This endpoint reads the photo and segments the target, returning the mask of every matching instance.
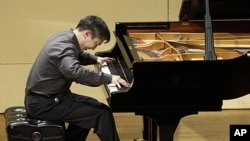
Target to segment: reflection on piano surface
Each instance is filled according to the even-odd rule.
[[[129,70],[124,61],[125,60],[119,60],[119,58],[117,58],[116,61],[114,61],[111,63],[102,67],[101,66],[101,71],[105,72],[106,73],[116,75],[120,75],[122,79],[126,80],[126,81],[132,85],[133,83],[133,75],[130,69]],[[124,91],[127,91],[131,88],[127,87],[117,86],[116,84],[112,84],[112,83],[107,85],[108,89],[108,91],[111,95],[111,93],[116,93]]]
[[[206,48],[204,21],[174,22],[144,22],[116,23],[116,28],[115,35],[117,43],[111,50],[102,52],[97,52],[96,55],[101,56],[109,56],[117,59],[116,62],[110,64],[105,68],[97,68],[106,72],[119,75],[133,85],[129,88],[119,88],[114,85],[104,85],[109,96],[108,100],[113,112],[133,112],[144,117],[144,128],[143,135],[144,139],[151,141],[156,141],[159,136],[159,141],[169,141],[173,140],[173,136],[176,128],[181,118],[191,114],[196,114],[200,111],[220,111],[222,107],[222,101],[226,99],[231,99],[240,97],[250,93],[250,52],[250,34],[250,20],[219,20],[213,22],[213,32],[214,50],[217,56],[216,60],[208,60],[204,59]],[[190,2],[189,6],[192,6],[193,1],[197,7],[196,0],[185,0],[184,2]],[[217,0],[212,0],[212,2],[217,2]],[[227,4],[227,0],[223,1]],[[198,1],[203,4],[203,1]]]

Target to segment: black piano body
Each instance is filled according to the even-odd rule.
[[[187,115],[196,114],[200,111],[221,111],[223,100],[237,98],[246,95],[250,92],[250,51],[250,27],[249,29],[250,21],[245,19],[250,19],[250,9],[246,8],[247,0],[243,0],[238,6],[235,6],[234,0],[210,0],[210,10],[212,19],[213,31],[213,37],[217,40],[223,41],[223,45],[215,42],[215,49],[218,59],[207,61],[203,59],[204,54],[201,50],[206,48],[192,43],[206,42],[200,39],[205,37],[204,18],[204,0],[184,0],[182,4],[182,10],[180,14],[181,21],[177,22],[117,22],[115,30],[116,44],[111,50],[96,53],[96,55],[113,57],[125,63],[121,68],[128,72],[127,76],[120,75],[132,84],[131,88],[123,88],[112,93],[107,86],[105,86],[109,97],[110,107],[111,105],[113,112],[133,112],[144,117],[144,131],[143,136],[146,140],[155,141],[157,137],[157,125],[159,128],[160,140],[163,141],[173,140],[173,136],[180,119]],[[160,51],[169,47],[173,47],[171,51],[166,53],[167,58],[154,58],[155,50]],[[228,13],[224,13],[216,7],[223,4],[224,9],[234,8],[234,10]],[[174,53],[179,48],[192,48],[195,52],[182,52]],[[237,45],[238,41],[234,39],[238,37],[243,40],[241,45]],[[142,40],[148,40],[153,42],[147,45]],[[140,54],[145,54],[150,57],[148,58]],[[186,40],[192,40],[190,45]],[[222,19],[223,15],[227,19]],[[202,52],[196,53],[197,50]],[[226,46],[231,43],[233,44]]]

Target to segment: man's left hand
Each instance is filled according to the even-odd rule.
[[[108,64],[106,63],[110,63],[116,59],[109,57],[98,57],[97,59],[97,63],[101,65],[102,66],[104,66]]]

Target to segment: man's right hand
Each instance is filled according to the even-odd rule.
[[[125,87],[130,87],[130,84],[123,79],[118,75],[112,75],[112,82],[111,83],[119,85],[120,84]]]

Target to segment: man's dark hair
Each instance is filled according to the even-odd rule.
[[[107,25],[103,19],[97,16],[95,16],[91,15],[86,17],[82,19],[81,19],[76,27],[79,31],[88,30],[90,30],[92,33],[92,38],[98,38],[103,39],[106,43],[110,41],[110,32]]]

